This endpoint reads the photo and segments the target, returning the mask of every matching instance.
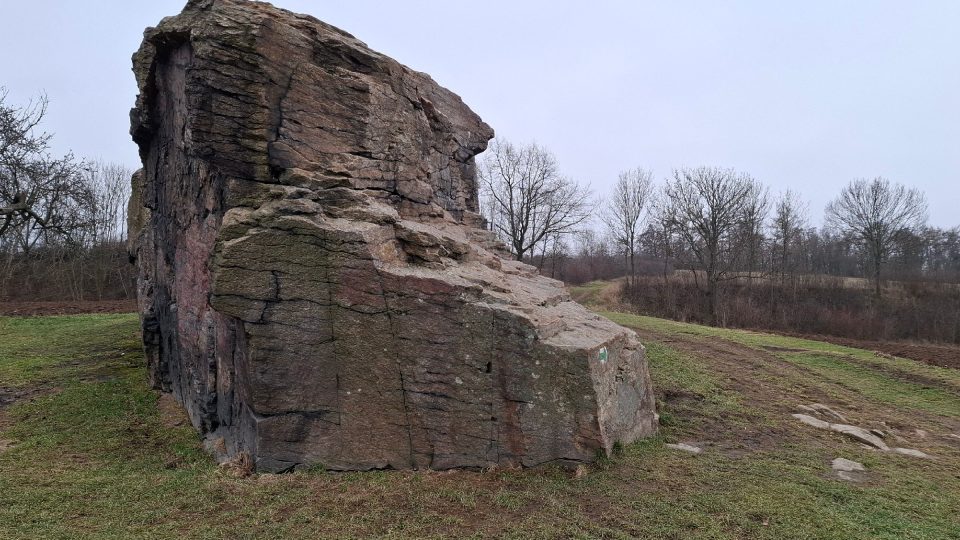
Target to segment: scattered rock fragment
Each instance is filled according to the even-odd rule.
[[[866,470],[861,463],[844,458],[837,458],[832,461],[832,469],[835,471],[841,471],[850,472],[855,471],[862,472]]]
[[[859,427],[846,424],[833,424],[808,415],[798,413],[791,415],[795,418],[808,425],[821,429],[829,429],[836,432],[844,434],[851,438],[880,450],[889,450],[889,447],[878,437],[865,429]]]
[[[918,450],[898,447],[899,448],[892,448],[892,451],[898,454],[919,458],[924,459],[933,459],[930,455]]]
[[[809,408],[822,414],[844,423],[849,422],[844,416],[828,406],[820,403],[814,403],[809,405]]]
[[[880,438],[886,435],[883,431],[875,429],[867,430],[861,427],[845,424],[832,424],[805,414],[796,413],[791,416],[808,425],[822,429],[828,429],[845,435],[861,443],[868,448],[892,452],[917,458],[932,459],[930,455],[918,450],[906,448],[891,448]],[[835,466],[838,462],[842,464],[847,461],[842,458],[833,461]],[[921,431],[926,437],[926,432],[922,430],[917,430],[919,436]]]
[[[873,428],[869,430],[871,434],[881,438],[886,438],[887,434],[883,431],[879,429]]]
[[[665,447],[676,450],[678,450],[695,454],[699,454],[703,452],[702,448],[688,444],[684,443],[666,443]]]
[[[830,423],[820,419],[804,414],[798,414],[800,413],[791,415],[795,418],[799,420],[803,423],[817,428],[824,429],[830,429]]]
[[[845,424],[829,424],[829,429],[843,434],[853,439],[866,444],[880,450],[886,451],[890,449],[883,440],[861,427]]]
[[[831,466],[836,477],[842,480],[854,482],[860,482],[866,480],[865,469],[861,463],[843,458],[837,458],[832,461]]]

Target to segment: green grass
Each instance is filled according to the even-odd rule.
[[[724,389],[706,364],[697,359],[658,343],[646,343],[646,350],[648,361],[658,390],[663,394],[668,391],[678,395],[692,395],[695,399],[697,410],[697,417],[707,419],[731,418],[733,414],[742,412],[743,408],[737,393]],[[675,411],[660,400],[657,405],[662,425],[682,427],[694,419],[693,415],[683,414],[688,411]]]
[[[71,362],[89,364],[93,357],[98,367],[110,369],[109,363],[104,363],[105,358],[116,360],[116,355],[101,355],[102,352],[122,349],[119,356],[129,353],[139,354],[139,344],[137,316],[128,314],[86,315],[21,318],[17,317],[0,317],[0,385],[10,387],[21,387],[40,381],[46,381],[75,375]]]
[[[960,417],[960,377],[956,370],[921,363],[906,359],[878,356],[870,351],[806,339],[742,330],[719,328],[636,315],[612,312],[600,313],[621,325],[641,329],[646,329],[665,334],[681,334],[706,339],[721,339],[771,353],[777,357],[811,370],[826,380],[843,385],[850,391],[859,393],[873,400],[899,407],[910,407],[952,417]],[[911,376],[919,378],[920,382],[910,380]]]
[[[593,305],[598,303],[600,299],[600,294],[606,287],[610,286],[610,282],[606,281],[594,281],[578,286],[570,287],[571,294],[577,302],[586,305]]]
[[[157,410],[157,394],[147,386],[134,315],[0,319],[0,387],[27,391],[29,396],[0,412],[0,439],[16,442],[0,455],[0,538],[481,538],[847,538],[928,539],[960,538],[960,452],[941,445],[930,450],[938,460],[926,461],[868,451],[844,439],[811,430],[739,393],[714,359],[694,357],[667,343],[647,342],[647,352],[665,423],[658,437],[626,446],[618,456],[598,462],[583,479],[557,468],[476,472],[383,472],[332,474],[317,471],[236,478],[210,461],[192,427],[171,425]],[[911,383],[888,378],[865,363],[844,364],[844,354],[873,362],[871,353],[779,337],[608,314],[620,322],[684,339],[724,339],[754,347],[777,346],[808,349],[809,353],[782,353],[785,360],[802,366],[815,381],[831,379],[860,388],[852,403],[865,412],[882,403],[894,403],[908,416],[931,422],[954,410],[960,398],[945,391],[918,397]],[[664,448],[665,440],[735,441],[746,428],[777,433],[777,437],[739,454],[712,447],[696,456]],[[863,462],[870,470],[870,482],[854,485],[829,476],[829,461],[838,455]],[[769,380],[772,403],[793,390],[788,381]],[[956,374],[935,372],[945,382],[958,382]]]
[[[709,338],[718,338],[756,348],[773,347],[804,349],[809,351],[845,355],[880,366],[887,366],[948,381],[957,381],[956,370],[916,362],[908,359],[877,356],[874,352],[825,342],[755,331],[714,327],[632,314],[613,312],[600,312],[600,314],[620,324],[631,327],[644,328],[670,334],[686,334]]]

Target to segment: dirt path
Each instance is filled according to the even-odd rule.
[[[642,328],[634,328],[644,342],[661,344],[702,362],[724,388],[740,396],[746,413],[740,418],[702,419],[688,435],[695,439],[713,440],[722,433],[727,439],[712,442],[720,448],[738,448],[750,450],[767,450],[789,440],[817,438],[827,442],[834,435],[827,431],[813,430],[793,420],[790,415],[802,411],[799,407],[813,403],[826,404],[844,414],[851,424],[887,431],[899,441],[896,445],[930,449],[939,445],[956,449],[956,444],[922,436],[916,432],[948,433],[960,430],[960,420],[914,410],[904,410],[889,403],[880,403],[867,397],[857,387],[824,377],[821,373],[777,356],[776,352],[786,353],[802,351],[773,347],[769,350],[761,350],[715,337],[708,338],[682,333],[665,333]],[[897,371],[838,355],[841,359],[885,377],[900,381],[934,386],[956,394],[958,388]],[[697,414],[699,408],[686,403],[692,396],[657,389],[667,407],[680,407],[684,414]]]

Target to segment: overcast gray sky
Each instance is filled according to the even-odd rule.
[[[790,187],[809,200],[812,220],[819,225],[824,205],[852,178],[882,176],[926,191],[932,224],[948,227],[960,223],[960,1],[742,1],[582,2],[498,0],[479,2],[421,1],[404,2],[276,0],[275,5],[313,15],[339,27],[412,68],[426,72],[457,93],[502,136],[516,142],[536,141],[555,152],[564,171],[603,195],[621,170],[643,165],[661,178],[680,165],[717,165],[747,171],[776,191]],[[136,92],[129,59],[141,40],[143,28],[181,10],[186,0],[1,1],[0,15],[0,85],[10,90],[9,103],[21,103],[43,91],[52,100],[45,128],[54,133],[56,150],[138,166],[137,150],[128,135],[128,114]]]

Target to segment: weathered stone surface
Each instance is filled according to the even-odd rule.
[[[850,438],[880,450],[887,451],[889,448],[882,439],[863,428],[851,425],[830,423],[808,415],[798,413],[791,415],[806,425],[822,429],[828,429],[845,435]]]
[[[656,431],[653,398],[642,347],[635,334],[572,303],[559,282],[538,276],[532,267],[503,258],[503,248],[483,227],[478,208],[473,156],[484,150],[493,132],[459,98],[430,79],[370,49],[350,35],[312,18],[241,0],[194,0],[179,14],[148,30],[133,63],[140,93],[130,119],[145,168],[135,179],[131,212],[132,250],[140,270],[139,297],[151,381],[184,404],[192,421],[227,458],[247,452],[261,471],[283,471],[301,464],[320,464],[333,469],[479,467],[589,461],[619,442],[629,442]]]
[[[918,458],[927,459],[933,459],[930,455],[918,450],[905,448],[892,448],[892,451],[899,454]]]
[[[861,482],[867,480],[866,469],[861,463],[843,458],[836,458],[831,463],[831,467],[835,476],[842,480],[853,482]]]
[[[692,453],[695,454],[699,454],[703,452],[702,448],[692,445],[685,443],[668,443],[664,446],[671,449]]]
[[[830,429],[830,423],[808,415],[799,413],[791,415],[803,423],[817,428],[824,429]]]
[[[883,440],[861,427],[844,424],[830,424],[830,429],[843,434],[855,440],[880,450],[888,451],[889,447],[885,444]]]
[[[841,414],[836,411],[830,407],[826,405],[818,403],[813,403],[808,406],[818,413],[831,418],[840,422],[845,423],[849,421]]]
[[[856,472],[862,472],[866,470],[861,463],[843,458],[835,458],[831,464],[833,471]]]

